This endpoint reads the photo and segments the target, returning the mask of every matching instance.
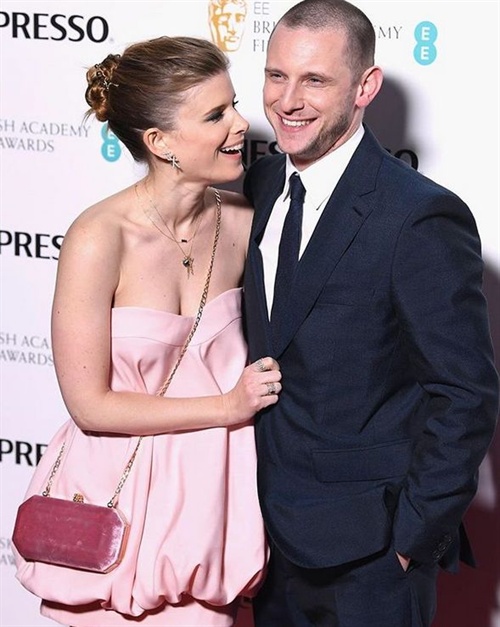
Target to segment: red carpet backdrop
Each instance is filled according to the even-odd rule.
[[[128,43],[163,35],[190,35],[213,39],[229,56],[240,111],[251,123],[244,154],[247,164],[276,148],[270,126],[263,115],[261,97],[266,44],[273,24],[295,1],[221,1],[221,11],[231,12],[236,19],[229,37],[223,21],[215,19],[211,0],[107,1],[3,1],[0,5],[1,86],[0,109],[0,208],[1,317],[0,328],[1,403],[0,624],[4,627],[33,627],[50,624],[38,615],[38,602],[15,580],[10,538],[15,514],[34,468],[52,434],[66,418],[53,367],[50,334],[50,309],[59,249],[68,225],[84,208],[140,178],[143,173],[104,124],[84,120],[85,70],[111,53],[120,53]],[[474,213],[482,239],[485,264],[485,281],[498,366],[500,362],[500,271],[499,164],[499,1],[353,0],[373,21],[377,36],[377,63],[385,69],[384,89],[367,111],[366,120],[389,151],[426,175],[457,192],[468,203]],[[458,575],[441,576],[437,627],[500,627],[500,439],[498,435],[481,469],[480,490],[465,519],[479,563],[475,570],[464,567]],[[251,612],[245,609],[237,627],[252,627]]]

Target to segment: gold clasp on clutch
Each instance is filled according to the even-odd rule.
[[[84,499],[83,495],[79,493],[75,493],[73,497],[73,502],[80,503],[84,503]]]

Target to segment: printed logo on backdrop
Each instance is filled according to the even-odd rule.
[[[67,122],[50,120],[20,120],[4,118],[0,120],[0,148],[4,151],[20,151],[28,153],[44,153],[49,154],[54,153],[63,141],[85,139],[89,138],[89,126]]]
[[[122,151],[120,143],[116,135],[109,129],[108,124],[103,124],[101,131],[101,136],[103,140],[101,148],[101,154],[104,159],[109,162],[115,162],[120,158]]]
[[[64,236],[60,234],[54,235],[43,233],[32,233],[24,231],[17,231],[2,229],[0,231],[0,255],[7,253],[8,254],[17,257],[25,257],[35,259],[58,260],[60,250]]]
[[[78,15],[72,15],[24,12],[10,12],[0,11],[0,30],[14,39],[80,42],[85,40],[96,43],[101,43],[107,40],[109,35],[109,25],[105,17],[96,15],[89,17]]]
[[[413,49],[413,57],[416,62],[421,65],[430,65],[436,60],[437,54],[437,50],[435,43],[438,35],[438,31],[436,25],[429,21],[422,21],[416,25],[413,31],[414,40],[416,43]],[[377,40],[392,41],[401,41],[404,39],[405,31],[403,26],[391,25],[374,25]]]
[[[15,566],[14,557],[12,551],[12,542],[10,538],[6,537],[0,537],[0,566]]]
[[[438,35],[438,31],[436,25],[429,21],[421,21],[416,27],[414,31],[414,36],[417,43],[414,48],[414,58],[417,63],[421,65],[430,65],[436,60],[437,54],[437,49],[435,45]]]
[[[38,367],[53,367],[53,360],[51,346],[48,338],[43,336],[24,332],[20,333],[9,331],[0,331],[0,364],[15,364],[30,365]]]
[[[37,443],[25,441],[5,439],[1,437],[0,442],[0,463],[4,463],[9,462],[15,465],[33,467],[38,464],[48,444]]]
[[[18,466],[35,467],[39,462],[47,447],[47,444],[1,438],[0,441],[0,464],[5,464]],[[11,538],[4,536],[0,536],[0,566],[4,567],[15,566],[14,558],[12,550],[12,543]]]
[[[244,32],[247,13],[247,2],[244,0],[209,0],[208,6],[209,14],[209,25],[213,43],[215,43],[223,52],[233,52],[239,49]]]
[[[252,52],[264,52],[267,46],[267,41],[276,21],[271,19],[271,1],[259,1],[251,2],[244,0],[208,0],[208,22],[212,40],[223,52],[235,52],[239,50],[244,37],[252,37]],[[251,8],[251,19],[249,16]]]

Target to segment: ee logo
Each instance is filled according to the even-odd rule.
[[[414,33],[415,39],[417,43],[413,52],[415,61],[421,65],[428,65],[433,63],[437,56],[437,50],[435,45],[434,45],[438,35],[437,27],[432,22],[426,21],[422,21],[416,27]]]
[[[101,131],[101,136],[104,140],[101,148],[101,153],[104,159],[109,162],[115,162],[120,158],[121,154],[121,148],[118,139],[115,134],[110,131],[107,124],[104,124]]]

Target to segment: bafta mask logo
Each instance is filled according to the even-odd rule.
[[[209,21],[212,39],[215,44],[222,50],[226,52],[233,52],[239,49],[244,29],[247,10],[247,4],[245,0],[209,0]]]

